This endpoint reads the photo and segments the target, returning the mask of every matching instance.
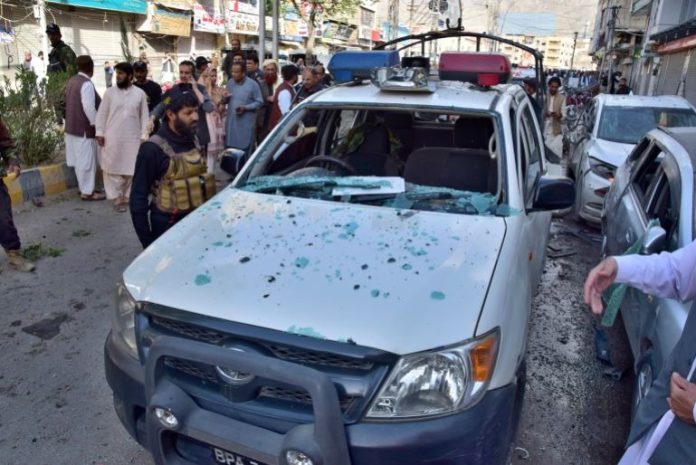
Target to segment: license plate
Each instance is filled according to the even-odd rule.
[[[212,447],[213,456],[216,463],[220,464],[229,465],[266,465],[262,463],[251,459],[236,453],[231,452],[220,449],[216,447]]]

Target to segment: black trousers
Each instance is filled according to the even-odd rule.
[[[8,189],[0,177],[0,245],[6,250],[15,250],[20,249],[21,245],[16,228],[13,222],[11,203],[11,201]]]

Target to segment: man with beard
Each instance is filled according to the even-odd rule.
[[[74,167],[82,200],[88,201],[105,200],[105,195],[95,189],[95,179],[97,167],[97,144],[95,138],[95,127],[97,111],[101,100],[91,80],[94,72],[94,63],[90,56],[83,55],[76,58],[76,63],[79,73],[68,80],[64,94],[65,110],[65,126],[64,135],[67,166]]]
[[[272,60],[265,60],[261,79],[256,79],[260,87],[264,104],[257,112],[256,131],[256,140],[259,145],[268,133],[268,121],[273,100],[275,88],[279,84],[278,79],[278,70],[276,62]]]
[[[133,84],[145,92],[147,99],[148,111],[152,112],[157,105],[161,102],[162,96],[162,91],[161,86],[153,81],[148,79],[148,64],[142,61],[136,61],[133,65],[134,79],[135,77]]]
[[[106,90],[96,118],[96,137],[97,143],[101,148],[101,164],[107,199],[114,201],[114,209],[118,212],[125,212],[127,208],[131,182],[142,134],[146,133],[149,115],[146,95],[142,90],[132,84],[133,72],[133,66],[125,61],[115,65],[116,87],[111,87]]]
[[[145,248],[180,220],[215,194],[215,180],[212,174],[206,174],[206,159],[200,151],[195,139],[199,117],[199,98],[188,84],[178,84],[163,96],[164,118],[162,126],[156,134],[140,146],[137,158],[130,197],[130,207],[133,224],[141,244]]]
[[[233,63],[233,58],[235,54],[241,50],[241,44],[239,39],[232,39],[230,43],[232,48],[226,53],[222,64],[224,73],[228,80],[231,79],[231,66]]]
[[[226,134],[225,147],[234,147],[245,151],[247,158],[255,141],[253,136],[256,118],[256,112],[263,104],[263,100],[260,87],[256,82],[245,75],[244,67],[240,64],[232,64],[232,77],[227,84],[227,90],[230,97],[228,114],[226,124]]]

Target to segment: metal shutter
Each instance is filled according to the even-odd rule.
[[[658,95],[664,94],[665,95],[676,95],[681,78],[683,67],[687,55],[686,51],[681,53],[678,53],[669,55],[669,59],[665,66],[664,64],[661,77],[660,75],[661,87],[658,83]]]
[[[71,46],[77,55],[90,55],[94,61],[96,68],[105,61],[115,62],[124,61],[124,57],[121,46],[120,18],[118,13],[103,11],[82,9],[78,9],[74,12],[63,12],[57,19],[61,28],[64,41]],[[132,15],[122,14],[127,28],[131,30]],[[132,49],[131,54],[138,56]]]
[[[685,98],[691,102],[692,104],[696,104],[696,49],[692,49],[690,52],[690,59],[687,71],[684,93]]]
[[[179,37],[177,52],[180,57],[184,57],[188,58],[194,51],[196,56],[210,57],[212,53],[216,49],[215,42],[215,34],[208,33],[204,32],[192,31],[192,37]]]
[[[24,52],[29,49],[35,58],[41,49],[41,43],[43,34],[38,25],[38,21],[34,19],[32,15],[27,16],[32,10],[4,5],[3,12],[4,16],[13,21],[12,24],[15,34],[15,40],[11,43],[3,45],[0,49],[0,66],[4,71],[8,70],[13,77],[15,68],[23,62],[24,58]]]

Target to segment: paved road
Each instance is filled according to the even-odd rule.
[[[65,249],[60,256],[40,259],[35,274],[20,274],[7,270],[0,274],[0,295],[3,303],[0,315],[0,464],[81,465],[152,465],[151,459],[125,433],[112,410],[110,392],[103,375],[102,344],[110,326],[114,285],[123,269],[141,251],[127,214],[115,214],[106,202],[83,202],[72,192],[47,200],[43,209],[28,205],[16,209],[16,220],[25,245],[41,243],[45,248]],[[530,329],[527,396],[521,425],[520,446],[529,451],[529,459],[515,458],[515,464],[555,465],[585,464],[610,465],[619,457],[626,432],[630,379],[617,383],[602,377],[600,366],[594,361],[592,319],[580,304],[579,288],[585,272],[597,257],[598,244],[569,234],[578,227],[558,221],[554,227],[561,232],[551,242],[558,249],[577,253],[548,261]]]

